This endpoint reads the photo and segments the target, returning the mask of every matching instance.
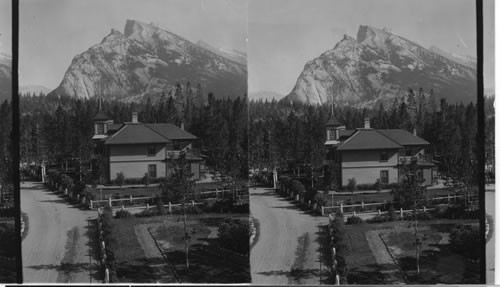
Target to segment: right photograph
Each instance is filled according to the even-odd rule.
[[[359,0],[353,1],[251,0],[248,7],[249,174],[252,185],[250,189],[250,215],[256,232],[251,238],[250,265],[253,284],[307,285],[336,284],[481,284],[481,254],[494,254],[493,221],[495,196],[494,117],[493,1],[484,1],[484,56],[485,166],[480,166],[477,151],[478,116],[483,107],[478,105],[476,1],[460,0],[419,1],[411,0]],[[479,171],[483,167],[486,172],[486,247],[481,244],[480,218],[484,211],[480,207]],[[486,255],[487,282],[494,282],[494,257]]]

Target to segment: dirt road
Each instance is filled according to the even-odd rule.
[[[92,258],[92,268],[90,268],[89,255],[89,232],[93,232],[88,227],[88,220],[93,219],[97,216],[96,211],[84,211],[71,205],[57,195],[49,191],[40,183],[27,182],[21,185],[21,210],[28,215],[28,232],[22,243],[23,276],[24,282],[39,283],[54,283],[58,282],[65,283],[90,283],[90,272],[92,272],[92,282],[97,282],[98,277],[95,258]]]
[[[269,285],[280,284],[284,285],[291,284],[319,284],[319,275],[320,265],[318,235],[320,225],[326,225],[329,220],[325,217],[314,217],[300,210],[288,200],[280,197],[272,189],[258,188],[250,188],[250,196],[251,216],[258,220],[258,234],[255,240],[257,240],[251,251],[250,261],[251,263],[252,283]],[[327,269],[322,266],[324,273]]]

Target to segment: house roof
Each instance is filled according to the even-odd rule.
[[[110,117],[105,114],[101,109],[96,115],[94,118],[95,121],[105,121],[110,119]]]
[[[157,124],[129,123],[114,125],[110,125],[110,130],[118,130],[106,140],[105,144],[109,145],[116,144],[132,144],[155,143],[167,143],[173,140],[190,140],[197,139],[197,137],[186,131],[172,124],[161,123]]]
[[[342,125],[334,115],[332,114],[330,118],[327,122],[326,125],[327,127],[334,126],[342,126]]]
[[[356,130],[340,130],[339,133],[339,137],[344,137],[348,136],[347,137],[351,136],[355,131],[356,133]]]
[[[166,143],[171,141],[166,138],[158,133],[147,127],[143,124],[140,123],[136,124],[126,124],[119,130],[108,139],[105,143],[107,145],[122,144],[161,143]]]
[[[385,135],[398,143],[398,144],[403,145],[428,145],[429,143],[421,138],[405,130],[401,129],[382,129],[377,131]]]
[[[170,140],[190,140],[197,139],[197,137],[186,131],[172,124],[166,123],[158,123],[154,124],[143,124],[147,127],[161,135],[166,138]]]
[[[399,149],[403,147],[393,140],[381,133],[375,129],[358,129],[354,134],[338,147],[338,150],[362,150],[385,149]]]

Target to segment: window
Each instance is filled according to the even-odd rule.
[[[156,155],[156,146],[154,145],[148,145],[148,156],[152,156]]]
[[[386,151],[382,151],[380,154],[380,161],[388,161],[388,152]]]
[[[98,124],[96,124],[96,134],[100,135],[104,134],[104,124],[100,123]]]
[[[150,164],[152,165],[148,165],[148,173],[151,178],[155,178],[157,177],[156,166],[155,164]]]
[[[380,173],[380,177],[381,183],[386,184],[388,184],[388,170],[381,170]]]

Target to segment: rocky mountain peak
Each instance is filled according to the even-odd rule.
[[[182,85],[188,82],[199,84],[204,93],[213,92],[218,98],[243,96],[246,91],[246,64],[235,61],[221,53],[217,54],[153,24],[148,24],[134,20],[127,20],[125,24],[124,33],[112,29],[110,33],[98,44],[91,47],[86,51],[74,57],[59,86],[51,93],[86,98],[98,96],[125,101],[140,101],[151,97],[158,99],[169,93],[177,82]]]
[[[441,97],[446,98],[451,102],[463,101],[467,102],[475,99],[476,75],[474,65],[470,64],[466,65],[466,59],[427,49],[416,43],[393,33],[388,28],[380,29],[361,24],[358,30],[356,40],[346,35],[331,49],[323,53],[315,59],[308,61],[298,78],[293,89],[285,99],[295,101],[318,104],[329,103],[367,107],[380,103],[390,103],[394,98],[401,97],[409,87],[417,90],[422,87],[426,90],[433,89]]]

